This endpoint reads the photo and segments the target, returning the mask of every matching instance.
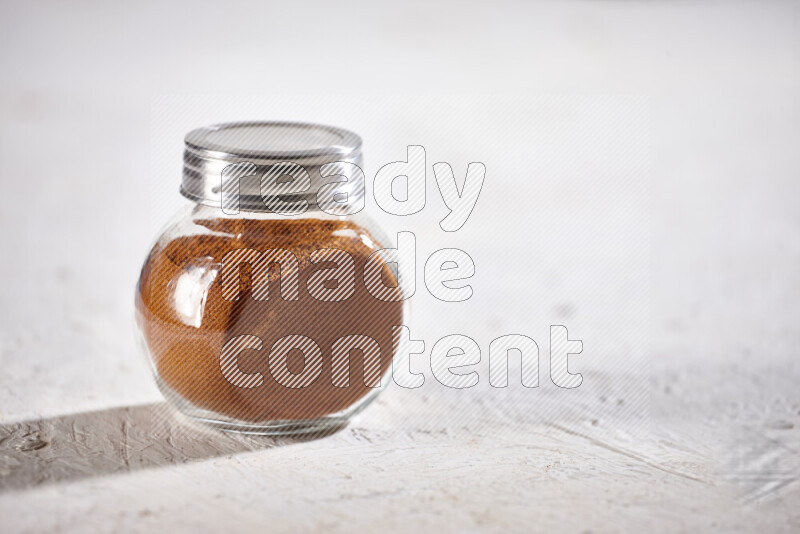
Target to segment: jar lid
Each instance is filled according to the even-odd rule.
[[[341,181],[344,175],[348,182],[336,188],[336,193],[347,193],[346,204],[352,205],[364,200],[363,172],[353,172],[352,165],[362,166],[361,138],[353,132],[340,128],[308,123],[259,121],[217,124],[193,130],[186,135],[181,193],[186,197],[199,203],[226,208],[226,213],[238,212],[237,208],[250,211],[275,211],[271,206],[307,202],[309,209],[319,208],[317,194],[322,185]]]

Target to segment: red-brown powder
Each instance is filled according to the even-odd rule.
[[[389,370],[393,353],[392,326],[402,325],[402,302],[386,302],[376,299],[366,289],[362,276],[366,259],[380,246],[365,229],[349,221],[208,219],[196,222],[214,233],[179,237],[169,242],[156,244],[142,268],[137,294],[137,319],[159,376],[169,388],[196,406],[235,419],[251,422],[316,418],[344,410],[373,390],[364,384],[363,358],[359,350],[350,354],[350,378],[348,387],[335,387],[331,380],[331,346],[336,339],[351,334],[367,335],[377,341],[381,349],[381,374]],[[230,250],[248,248],[258,250],[283,249],[293,253],[299,261],[299,301],[284,300],[280,295],[277,265],[270,269],[269,299],[258,301],[253,299],[249,290],[241,292],[238,300],[226,300],[222,294],[221,260]],[[302,389],[287,388],[277,383],[270,373],[268,359],[271,347],[276,340],[291,333],[306,336],[316,341],[323,355],[322,373],[314,383]],[[311,252],[328,248],[343,250],[352,255],[356,269],[355,294],[342,302],[326,302],[314,299],[306,290],[308,278],[319,269],[332,266],[310,261]],[[227,381],[220,368],[220,356],[224,342],[242,333],[257,336],[264,342],[261,351],[247,350],[239,354],[238,365],[243,373],[262,373],[265,382],[257,388],[240,388]],[[289,372],[300,373],[305,362],[300,351],[292,351],[288,361]],[[250,288],[250,273],[246,268],[241,271],[240,289]],[[395,281],[390,270],[384,266],[384,279]],[[195,306],[186,306],[186,299]]]

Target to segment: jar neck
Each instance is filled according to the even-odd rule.
[[[230,213],[231,210],[224,210],[218,205],[213,205],[200,202],[195,202],[192,207],[192,214],[194,218],[238,219],[277,220],[308,219],[335,220],[341,220],[353,217],[353,215],[346,214],[338,215],[325,212],[316,205],[308,205],[305,211],[289,215],[278,213],[264,209],[239,209],[237,213]]]

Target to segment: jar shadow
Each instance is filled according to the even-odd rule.
[[[320,439],[334,434],[344,428],[344,424],[313,433],[285,436],[254,435],[218,431],[192,421],[164,402],[65,415],[51,418],[11,423],[0,425],[0,492],[34,488],[50,484],[156,468],[161,468],[219,457],[262,450]]]

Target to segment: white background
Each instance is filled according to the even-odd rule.
[[[396,10],[365,4],[155,3],[3,3],[0,30],[0,180],[0,251],[0,364],[0,530],[56,531],[273,529],[518,530],[557,528],[567,531],[673,530],[796,530],[800,406],[796,344],[800,335],[800,212],[797,208],[800,134],[800,9],[795,2],[717,2],[405,3]],[[349,127],[364,136],[368,178],[384,163],[403,158],[406,144],[423,144],[430,164],[447,160],[461,176],[470,160],[486,162],[488,178],[472,219],[452,237],[436,228],[445,210],[432,187],[425,213],[411,222],[424,256],[441,246],[461,247],[476,258],[475,302],[439,310],[421,295],[412,322],[429,349],[442,334],[468,333],[485,349],[492,337],[525,332],[546,348],[547,325],[559,321],[583,342],[584,385],[576,398],[558,394],[542,372],[540,390],[474,394],[427,387],[419,394],[390,389],[348,429],[322,440],[300,443],[247,442],[252,451],[234,453],[214,436],[198,445],[136,427],[136,413],[101,411],[160,401],[138,353],[132,329],[132,290],[142,261],[160,225],[182,201],[177,193],[182,133],[197,125],[244,118],[309,120]],[[628,381],[602,376],[626,354],[638,363]],[[618,414],[646,406],[646,425],[626,428]],[[147,447],[170,448],[172,454],[131,466]],[[68,416],[92,413],[70,434],[54,430]],[[380,220],[389,232],[406,228],[388,215]],[[632,278],[629,295],[618,291]]]

